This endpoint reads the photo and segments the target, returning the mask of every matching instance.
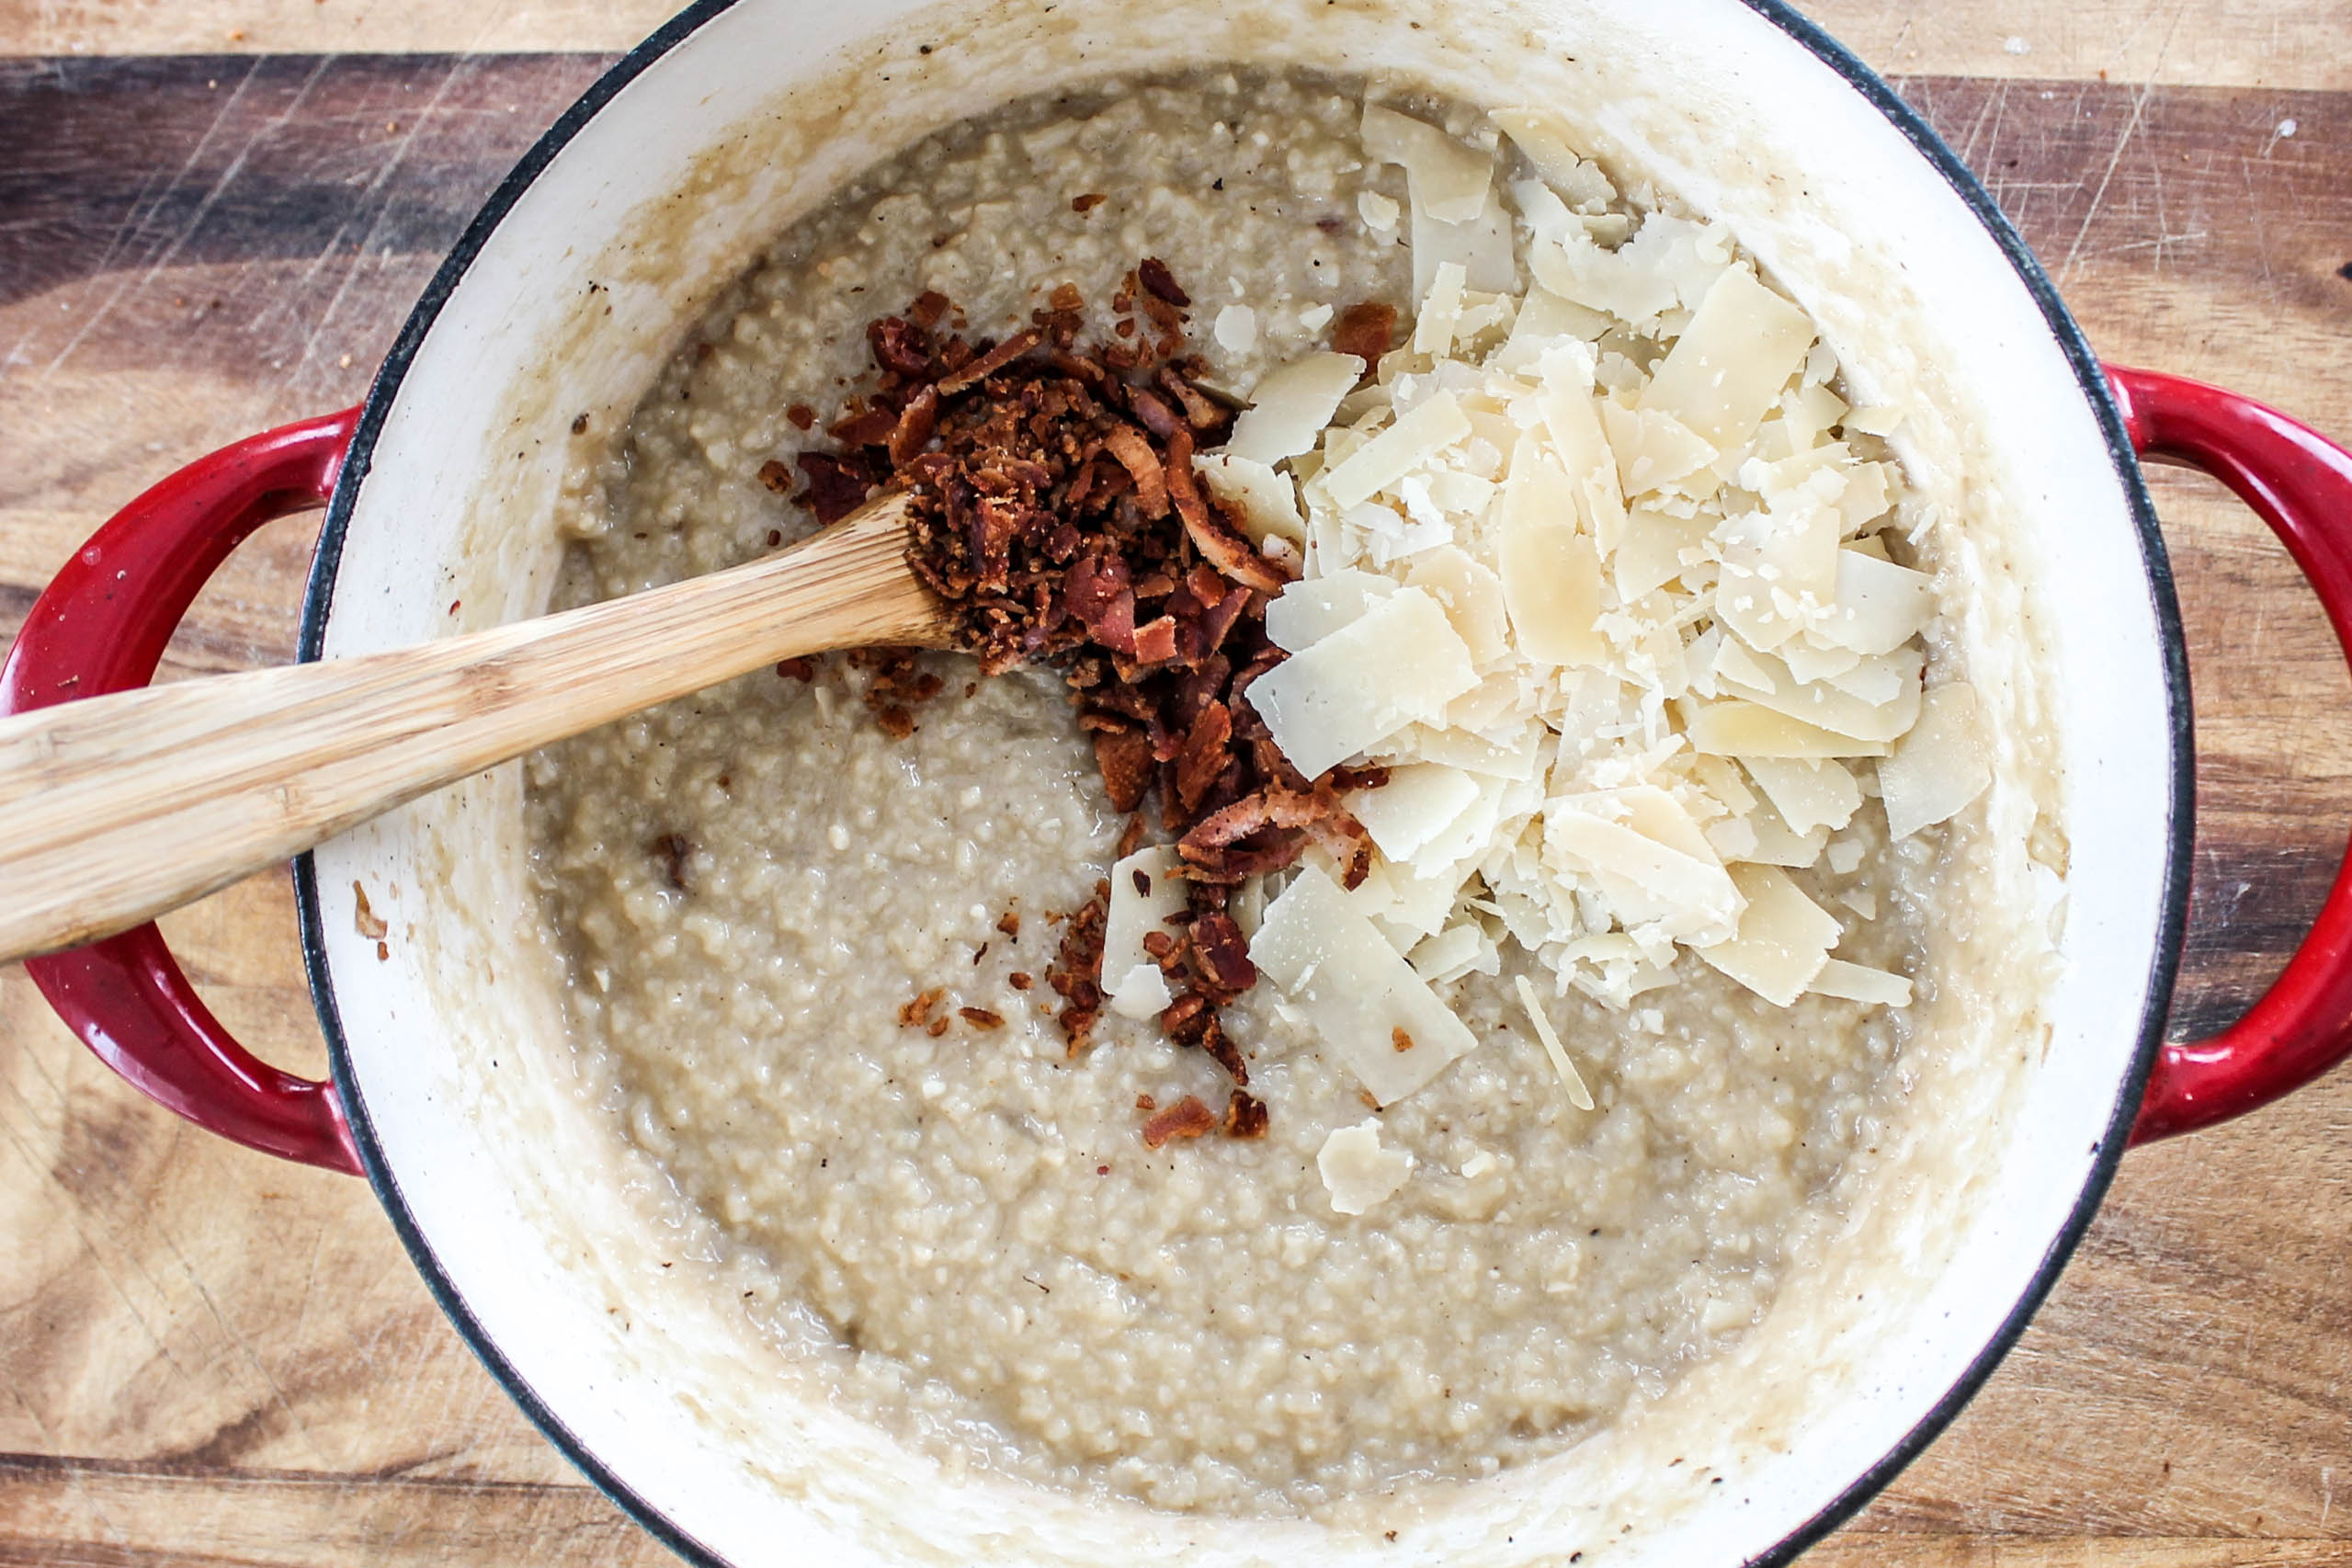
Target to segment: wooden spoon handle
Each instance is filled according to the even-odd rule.
[[[744,566],[579,609],[384,653],[275,668],[113,694],[0,720],[0,961],[94,940],[197,898],[433,789],[641,709],[780,660],[847,646],[944,642],[937,601],[906,565],[903,496],[890,495],[795,547]]]

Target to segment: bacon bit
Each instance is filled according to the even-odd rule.
[[[1177,400],[1184,409],[1187,420],[1196,430],[1208,430],[1221,426],[1229,416],[1227,411],[1206,396],[1171,367],[1163,365],[1154,375],[1157,383]]]
[[[1141,847],[1147,830],[1146,824],[1141,813],[1131,815],[1122,831],[1115,854],[1115,858],[1124,858]]]
[[[1028,992],[1034,983],[1033,976],[1026,971],[1015,971],[1007,976],[1007,983],[1017,992]]]
[[[1176,778],[1177,796],[1187,812],[1196,810],[1210,788],[1221,777],[1229,757],[1228,747],[1232,733],[1231,715],[1223,703],[1212,701],[1204,707],[1188,733],[1178,766]]]
[[[1368,301],[1345,308],[1333,326],[1332,342],[1335,351],[1365,359],[1369,370],[1392,347],[1399,314],[1393,305]]]
[[[888,407],[865,407],[853,404],[852,410],[829,428],[829,434],[847,446],[858,447],[880,445],[887,442],[900,420]]]
[[[1153,295],[1171,305],[1180,308],[1189,307],[1191,301],[1190,297],[1177,283],[1166,263],[1159,258],[1146,256],[1137,268],[1137,276],[1143,288]]]
[[[995,929],[1000,933],[1017,939],[1021,926],[1021,918],[1017,911],[1009,910],[996,921]]]
[[[1149,737],[1139,732],[1096,734],[1094,744],[1098,769],[1114,810],[1132,813],[1140,804],[1153,778]],[[1119,854],[1121,858],[1133,850],[1128,849]]]
[[[1088,193],[1080,195],[1073,199],[1071,205],[1073,210],[1083,215],[1108,199],[1104,193]]]
[[[777,675],[783,677],[806,682],[812,679],[817,669],[812,659],[803,656],[787,659],[779,662],[775,667]]]
[[[1209,1016],[1199,1044],[1201,1050],[1222,1067],[1237,1085],[1247,1085],[1249,1078],[1246,1062],[1222,1028],[1220,1018],[1212,1012]]]
[[[898,415],[886,437],[887,451],[893,465],[903,465],[921,451],[932,436],[936,422],[939,395],[936,387],[925,386],[918,391]]]
[[[778,494],[787,494],[792,487],[791,469],[778,460],[768,460],[761,465],[756,475],[762,485],[772,492]]]
[[[872,480],[861,460],[804,451],[796,460],[809,484],[799,499],[813,512],[820,523],[829,526],[854,512],[867,501]]]
[[[990,1009],[974,1006],[959,1006],[958,1015],[967,1023],[981,1029],[994,1029],[1003,1028],[1005,1021],[1003,1016]]]
[[[1415,1041],[1402,1026],[1392,1028],[1392,1040],[1393,1050],[1397,1052],[1402,1053],[1414,1049]]]
[[[940,396],[949,396],[964,390],[1015,361],[1042,341],[1042,334],[1033,328],[1020,331],[936,384]]]
[[[929,293],[868,329],[877,375],[848,403],[836,437],[854,444],[837,454],[803,454],[804,500],[825,520],[855,508],[878,483],[911,492],[909,562],[945,603],[956,642],[990,675],[1024,663],[1058,663],[1113,807],[1128,817],[1115,853],[1132,855],[1157,824],[1177,843],[1186,901],[1147,945],[1177,992],[1160,1022],[1172,1040],[1202,1050],[1244,1085],[1247,1061],[1223,1030],[1219,1012],[1257,979],[1225,903],[1233,883],[1293,863],[1311,842],[1330,851],[1352,887],[1369,868],[1369,838],[1341,802],[1340,788],[1374,788],[1381,777],[1307,779],[1281,756],[1255,710],[1236,699],[1285,656],[1264,634],[1263,606],[1289,580],[1193,477],[1194,449],[1221,440],[1232,413],[1197,383],[1206,366],[1183,355],[1189,297],[1160,258],[1145,258],[1109,300],[1117,323],[1098,347],[1082,347],[1085,301],[1073,285],[1055,285],[1027,327],[995,345],[970,343],[949,301]],[[1074,1056],[1089,1045],[1104,1005],[1100,971],[1108,884],[1088,905],[1063,919],[1058,956],[1042,976],[1062,998],[1058,1017]],[[863,698],[889,733],[911,733],[915,709],[942,687],[905,650],[860,650],[849,661],[874,673]],[[1393,335],[1396,314],[1373,307],[1350,315],[1357,333]],[[1226,1118],[1262,1132],[1264,1107],[1246,1099]]]
[[[1248,956],[1246,941],[1232,916],[1219,910],[1200,915],[1191,926],[1192,950],[1201,980],[1227,994],[1236,994],[1255,985],[1258,974]]]
[[[1157,1108],[1154,1096],[1147,1093],[1142,1093],[1137,1096],[1134,1106],[1137,1110],[1149,1112]]]
[[[668,833],[657,836],[650,846],[651,852],[663,862],[665,879],[672,889],[681,892],[687,891],[689,864],[694,848],[692,842],[681,834]]]
[[[1089,902],[1067,917],[1055,965],[1050,967],[1046,977],[1052,989],[1065,999],[1058,1017],[1068,1042],[1069,1054],[1074,1057],[1088,1045],[1103,1003],[1100,974],[1109,890],[1108,880],[1101,880]]]
[[[943,1036],[950,1026],[950,1020],[944,1016],[931,1022],[926,1031],[928,1036],[935,1039]]]
[[[1227,1136],[1242,1140],[1256,1140],[1265,1137],[1269,1128],[1270,1119],[1267,1108],[1264,1103],[1244,1090],[1235,1089],[1229,1099],[1224,1119],[1224,1131]]]
[[[774,549],[781,544],[783,537],[780,530],[769,529],[766,536],[766,543],[767,548]]]
[[[877,725],[892,740],[904,740],[915,733],[916,727],[910,712],[903,706],[892,704],[880,709],[876,714]]]
[[[1140,666],[1165,664],[1177,656],[1177,624],[1172,617],[1163,616],[1134,631],[1135,662]]]
[[[1198,1096],[1187,1096],[1174,1106],[1154,1114],[1144,1124],[1141,1137],[1147,1149],[1157,1150],[1174,1138],[1199,1138],[1217,1127],[1220,1120]]]
[[[1156,518],[1165,516],[1168,509],[1167,473],[1142,432],[1130,426],[1119,425],[1104,436],[1103,444],[1134,482],[1139,506],[1146,517]]]
[[[945,987],[927,990],[903,1006],[897,1016],[902,1027],[911,1028],[919,1026],[926,1021],[931,1010],[946,994]]]
[[[787,419],[797,428],[804,432],[813,428],[819,416],[814,409],[804,403],[796,403],[788,406],[785,412]]]
[[[924,375],[930,368],[934,347],[928,330],[905,318],[889,317],[870,323],[867,330],[869,344],[878,363],[903,376],[915,377]]]

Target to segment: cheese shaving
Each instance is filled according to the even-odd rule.
[[[1517,994],[1542,1046],[1562,1081],[1572,1104],[1584,1110],[1595,1109],[1595,1101],[1568,1055],[1553,1027],[1544,1014],[1534,988],[1525,974],[1515,977]]]
[[[1630,207],[1549,110],[1500,111],[1505,159],[1390,108],[1365,111],[1366,146],[1406,169],[1417,306],[1408,341],[1369,368],[1346,355],[1312,354],[1266,377],[1228,448],[1196,460],[1204,481],[1256,537],[1303,547],[1303,572],[1266,609],[1267,634],[1292,657],[1252,681],[1245,697],[1301,773],[1344,764],[1386,769],[1389,782],[1348,796],[1376,850],[1358,884],[1343,892],[1324,870],[1303,870],[1265,915],[1252,954],[1384,1104],[1425,1078],[1423,1048],[1366,1051],[1382,1016],[1446,1016],[1427,986],[1500,969],[1500,942],[1614,1009],[1665,983],[1687,949],[1778,1006],[1811,990],[1872,1006],[1907,1006],[1908,982],[1829,959],[1841,929],[1807,890],[1859,866],[1848,827],[1877,794],[1895,839],[1950,817],[1987,787],[1975,695],[1963,685],[1925,690],[1925,639],[1939,608],[1935,579],[1908,564],[1907,542],[1934,515],[1909,499],[1882,440],[1900,415],[1839,396],[1837,355],[1716,223]],[[1525,982],[1521,997],[1574,1094],[1584,1093]]]

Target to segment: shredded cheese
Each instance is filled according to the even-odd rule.
[[[1583,1080],[1567,1054],[1554,1028],[1541,1008],[1538,996],[1527,976],[1522,974],[1515,978],[1517,994],[1542,1046],[1566,1088],[1571,1102],[1581,1110],[1595,1109],[1595,1102]]]

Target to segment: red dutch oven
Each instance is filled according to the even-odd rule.
[[[2352,652],[2352,456],[2292,419],[2217,387],[2096,362],[2046,277],[1980,184],[1883,82],[1777,0],[1515,0],[1477,9],[1420,0],[1367,9],[1300,0],[818,6],[807,0],[705,0],[645,41],[568,111],[489,200],[418,304],[363,405],[250,437],[194,462],[132,501],[79,550],[35,605],[0,676],[0,705],[11,713],[143,685],[206,578],[257,527],[290,512],[327,508],[302,617],[301,658],[355,654],[463,630],[543,610],[560,546],[541,523],[574,457],[568,429],[615,430],[687,324],[772,233],[871,160],[939,125],[1039,87],[1222,60],[1400,74],[1471,101],[1560,105],[1595,148],[1720,216],[1821,321],[1852,373],[1921,411],[1920,469],[1954,468],[2017,532],[2008,569],[2042,616],[2047,709],[2063,748],[2068,867],[2060,983],[2043,1038],[1975,1070],[1985,1092],[1929,1108],[1850,1248],[1790,1283],[1747,1343],[1611,1433],[1549,1461],[1350,1523],[1201,1519],[943,1472],[830,1410],[814,1382],[735,1377],[744,1327],[626,1244],[640,1229],[593,1124],[564,1103],[559,964],[528,895],[515,768],[468,781],[335,840],[297,864],[304,949],[334,1076],[311,1082],[256,1061],[204,1006],[153,925],[27,965],[40,989],[85,1043],[142,1092],[194,1123],[265,1153],[368,1177],[458,1328],[548,1435],[645,1525],[698,1562],[1088,1562],[1178,1549],[1203,1562],[1732,1562],[1786,1560],[1852,1512],[1935,1435],[1989,1373],[2056,1278],[2129,1143],[2200,1129],[2295,1089],[2352,1051],[2352,886],[2342,874],[2286,972],[2236,1026],[2207,1040],[2161,1040],[2187,901],[2193,759],[2185,655],[2165,558],[2135,459],[2179,462],[2220,477],[2284,540]]]

